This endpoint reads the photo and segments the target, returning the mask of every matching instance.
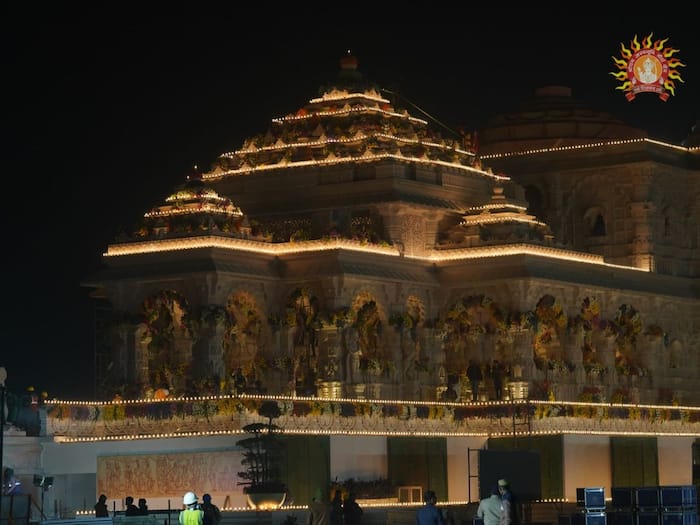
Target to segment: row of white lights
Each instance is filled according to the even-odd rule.
[[[323,137],[314,141],[279,144],[275,144],[258,148],[253,147],[232,152],[223,153],[220,157],[230,158],[241,154],[281,150],[299,147],[319,147],[331,144],[345,144],[354,143],[373,138],[377,138],[388,139],[395,142],[400,142],[411,145],[422,145],[440,149],[447,151],[453,151],[468,156],[475,157],[474,153],[445,144],[425,141],[418,139],[411,139],[379,132],[367,134],[363,132],[358,131],[353,137],[337,139]]]
[[[540,226],[547,226],[546,223],[532,219],[526,216],[520,216],[514,213],[505,213],[500,216],[490,217],[482,215],[467,217],[462,220],[460,224],[463,225],[477,225],[482,224],[505,223],[517,222]]]
[[[420,401],[405,399],[365,400],[354,398],[329,398],[310,396],[277,395],[273,397],[268,395],[252,394],[224,395],[192,396],[182,396],[160,399],[136,399],[126,400],[122,399],[107,401],[94,401],[64,400],[54,399],[47,401],[48,405],[108,406],[117,405],[132,405],[162,403],[212,401],[219,401],[226,400],[243,402],[247,400],[260,401],[327,403],[352,403],[363,404],[427,406],[480,408],[501,406],[528,405],[581,406],[599,408],[620,408],[635,409],[700,411],[700,406],[623,403],[610,403],[575,401],[555,401],[516,399],[505,401],[478,401],[466,403],[455,401]]]
[[[513,204],[493,203],[467,208],[466,212],[477,212],[490,210],[497,209],[501,209],[507,206],[507,207],[511,209],[515,209],[523,212],[527,211],[527,207]]]
[[[407,111],[400,113],[393,111],[389,111],[381,108],[369,106],[350,107],[347,105],[339,110],[334,110],[314,112],[301,115],[293,115],[271,119],[273,123],[280,124],[284,122],[304,120],[320,116],[338,116],[349,115],[353,113],[368,112],[380,113],[388,116],[404,118],[411,122],[422,124],[427,126],[428,122],[418,118],[410,116]]]
[[[562,428],[549,430],[511,431],[449,431],[391,430],[387,429],[374,431],[369,430],[357,431],[349,431],[343,428],[303,429],[286,428],[281,434],[291,435],[330,436],[336,435],[347,436],[374,437],[390,436],[397,437],[472,437],[487,438],[549,436],[556,435],[632,436],[700,437],[700,430],[691,431],[639,430],[590,430]],[[63,444],[120,441],[227,436],[245,434],[239,429],[213,431],[146,433],[142,434],[89,436],[72,437],[59,435],[54,435],[54,442]]]
[[[173,207],[166,210],[155,210],[144,213],[144,217],[161,217],[171,215],[190,215],[206,213],[210,213],[216,215],[228,215],[232,217],[242,217],[243,213],[240,208],[231,205],[223,209],[218,205],[214,205],[206,203],[202,203],[196,207],[185,207],[179,208]]]
[[[361,99],[365,99],[376,102],[386,104],[390,104],[390,101],[384,98],[375,90],[366,91],[362,93],[356,93],[358,92],[351,93],[345,90],[340,90],[334,89],[333,91],[327,92],[320,98],[311,99],[309,104],[316,104],[328,101],[332,101]]]
[[[663,146],[681,151],[691,152],[692,151],[700,150],[700,146],[690,147],[680,146],[648,138],[637,138],[631,139],[608,141],[586,144],[581,144],[544,148],[539,148],[520,151],[501,153],[486,154],[479,156],[483,159],[503,158],[507,157],[522,156],[533,154],[575,150],[595,148],[614,145],[619,145],[635,143],[646,142]]]
[[[269,243],[233,238],[210,236],[201,236],[182,239],[167,239],[110,245],[104,256],[121,256],[206,248],[219,248],[246,251],[277,256],[339,249],[400,257],[433,262],[440,262],[521,255],[531,255],[629,270],[648,272],[648,269],[605,262],[603,256],[570,251],[557,248],[523,244],[516,244],[483,248],[467,248],[443,250],[436,250],[427,255],[402,255],[397,248],[369,245],[342,239],[335,239],[308,241],[299,241],[283,243]]]
[[[220,206],[203,203],[199,206],[195,207],[172,208],[165,210],[156,210],[150,211],[144,214],[144,217],[156,217],[180,215],[208,213],[235,217],[239,217],[243,216],[243,212],[237,207],[231,205],[226,209],[222,209]]]
[[[228,201],[228,199],[220,196],[212,189],[208,189],[204,191],[197,193],[190,191],[179,191],[167,197],[165,202],[172,202],[184,200],[201,200],[205,199],[209,201],[218,201],[225,205]]]
[[[380,436],[447,437],[494,437],[552,435],[564,434],[581,435],[660,436],[691,437],[700,435],[700,431],[689,431],[681,432],[674,430],[662,431],[634,430],[578,430],[574,429],[534,430],[512,432],[462,431],[379,430],[348,431],[344,429],[325,429],[285,429],[282,433],[301,435],[335,435]],[[680,406],[627,404],[565,401],[554,402],[535,400],[489,401],[466,404],[457,402],[440,402],[432,401],[418,402],[410,400],[385,400],[381,404],[396,404],[407,405],[472,407],[522,405],[528,403],[535,405],[553,405],[578,407],[635,409],[700,411],[700,407]],[[239,429],[194,432],[189,431],[108,436],[71,437],[55,435],[54,440],[59,443],[95,442],[102,441],[134,440],[233,435],[244,433]],[[246,395],[243,399],[254,399],[264,400],[324,402],[372,404],[371,402],[350,398],[328,399],[313,397],[300,398],[291,396],[279,396],[275,398],[257,395]],[[55,404],[99,405],[136,404],[153,403],[155,400],[142,399],[138,400],[120,400],[112,402],[67,402],[51,401]],[[155,401],[161,402],[234,399],[236,396],[222,396],[184,397]]]
[[[247,165],[242,168],[230,170],[218,170],[201,175],[204,180],[222,178],[226,176],[246,174],[251,172],[276,170],[282,167],[305,167],[325,165],[333,165],[345,163],[354,163],[362,161],[372,161],[390,159],[399,161],[421,163],[431,165],[439,165],[457,169],[488,177],[498,181],[508,181],[512,179],[504,175],[498,175],[491,172],[457,163],[422,157],[407,156],[401,153],[387,153],[373,154],[368,151],[364,155],[338,158],[329,158],[322,160],[291,161],[283,159],[276,164],[251,166]]]

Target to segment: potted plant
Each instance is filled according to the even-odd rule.
[[[265,509],[278,508],[285,502],[287,489],[286,485],[280,478],[280,465],[284,455],[284,447],[282,442],[277,438],[276,433],[280,431],[280,427],[274,424],[273,420],[281,415],[281,411],[276,401],[266,401],[260,406],[259,414],[267,418],[267,423],[254,423],[244,426],[243,430],[252,436],[237,441],[236,444],[244,449],[242,465],[246,470],[238,473],[239,477],[244,480],[240,485],[244,485],[244,492],[247,496],[249,507],[261,510]]]

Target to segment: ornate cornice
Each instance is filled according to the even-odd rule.
[[[110,402],[74,402],[52,401],[47,404],[47,432],[57,442],[113,441],[242,434],[245,424],[265,421],[257,412],[263,401],[276,400],[283,415],[275,420],[283,433],[294,434],[392,436],[472,436],[495,437],[555,434],[700,436],[700,407],[525,400],[475,403],[423,402],[396,400],[335,399],[275,396],[242,395]]]

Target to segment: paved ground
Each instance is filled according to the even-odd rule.
[[[221,525],[305,525],[308,514],[306,509],[287,509],[272,512],[238,511],[223,511]],[[166,511],[154,511],[147,517],[124,518],[121,514],[113,520],[109,518],[82,517],[73,519],[53,520],[42,521],[40,525],[177,525],[178,510],[172,510],[169,515]],[[406,508],[386,507],[364,507],[362,525],[415,525],[416,506]],[[569,503],[537,503],[530,506],[523,520],[523,524],[536,525],[558,525],[558,516],[577,511],[575,504]],[[454,519],[446,525],[471,525],[478,504],[441,506],[445,511],[449,510]],[[19,523],[15,520],[12,525],[29,525],[26,523]],[[288,517],[296,518],[296,523],[290,522]]]

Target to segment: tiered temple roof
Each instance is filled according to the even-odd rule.
[[[230,199],[221,195],[202,181],[200,175],[195,173],[181,186],[165,199],[164,203],[146,212],[142,223],[136,229],[134,238],[158,238],[197,234],[220,235],[248,238],[252,236],[252,229],[247,218],[239,207],[235,206]]]
[[[381,89],[364,81],[357,69],[357,61],[349,55],[341,59],[341,70],[335,82],[321,90],[321,96],[311,100],[296,112],[273,120],[268,131],[245,141],[241,149],[222,154],[213,170],[203,175],[204,179],[246,174],[258,170],[299,167],[317,164],[353,163],[388,158],[407,161],[432,161],[460,167],[480,168],[475,153],[459,139],[447,139],[428,128],[428,122],[410,115],[407,110],[395,108],[391,101],[383,96]]]

